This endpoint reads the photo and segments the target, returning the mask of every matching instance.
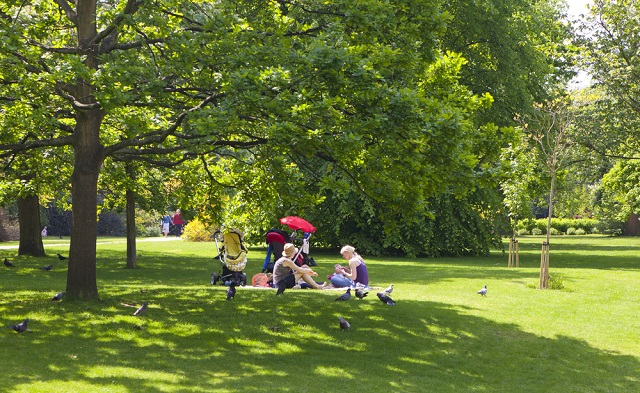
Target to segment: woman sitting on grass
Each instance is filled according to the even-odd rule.
[[[368,287],[369,282],[368,271],[363,259],[360,255],[355,252],[355,248],[349,245],[343,246],[340,252],[345,260],[349,261],[349,267],[341,270],[342,275],[335,274],[330,278],[331,282],[334,287],[344,287],[359,286]]]
[[[278,284],[282,281],[285,288],[289,289],[294,287],[299,280],[301,279],[312,288],[317,289],[324,289],[326,283],[318,284],[311,278],[319,275],[306,265],[298,266],[291,260],[293,259],[299,250],[291,243],[286,243],[284,246],[283,256],[275,262],[273,270],[273,283],[276,288],[279,288]]]

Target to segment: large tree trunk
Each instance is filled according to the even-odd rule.
[[[77,113],[77,124],[75,132],[74,167],[72,178],[72,216],[70,249],[66,291],[68,296],[83,299],[94,299],[99,297],[96,278],[97,205],[97,185],[99,173],[103,160],[102,147],[99,140],[99,131],[103,115],[100,110],[82,110]]]
[[[97,186],[100,169],[103,162],[103,147],[100,142],[100,129],[104,113],[95,100],[93,85],[81,80],[75,85],[69,85],[64,88],[73,93],[74,100],[73,105],[76,112],[76,126],[74,132],[74,170],[72,176],[72,214],[71,235],[66,293],[70,298],[90,299],[99,299],[97,286],[96,263],[97,219]],[[84,64],[91,69],[98,69],[97,47],[93,40],[97,36],[96,21],[96,0],[77,0],[77,19],[78,45],[85,55]]]
[[[36,257],[46,256],[45,255],[41,234],[41,229],[39,197],[35,195],[23,197],[19,197],[17,201],[19,221],[20,238],[19,243],[18,255],[30,255]]]
[[[127,188],[126,195],[126,215],[127,237],[127,268],[133,269],[137,268],[136,235],[135,214],[135,191]],[[127,172],[131,180],[135,180],[135,170],[132,163],[128,162],[126,165]]]

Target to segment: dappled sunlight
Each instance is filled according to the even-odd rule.
[[[273,345],[274,350],[273,352],[274,354],[289,355],[298,354],[304,352],[302,348],[295,344],[288,342],[278,342]]]
[[[409,363],[418,365],[423,366],[435,366],[435,363],[427,361],[424,359],[422,359],[414,357],[400,357],[399,360]]]
[[[343,369],[335,367],[325,366],[316,366],[312,371],[317,375],[328,378],[339,378],[350,379],[352,380],[356,378],[353,375],[345,373]]]
[[[246,370],[243,372],[243,376],[252,377],[258,375],[260,376],[285,377],[289,374],[284,371],[276,369],[270,366],[268,367],[263,366],[252,363],[245,362],[241,362],[240,365]]]
[[[177,383],[180,382],[183,376],[176,373],[172,373],[149,370],[143,370],[132,367],[122,367],[103,365],[99,365],[85,368],[82,372],[87,378],[123,378],[156,381]]]
[[[73,393],[84,392],[99,393],[103,392],[116,393],[131,393],[131,390],[124,384],[111,382],[99,383],[91,380],[77,381],[64,378],[56,380],[38,381],[22,384],[18,384],[12,389],[12,393],[54,392],[59,393]]]
[[[339,291],[290,290],[276,297],[274,291],[239,288],[236,300],[225,301],[225,286],[212,286],[207,282],[212,265],[201,258],[197,262],[174,261],[175,255],[158,252],[136,272],[104,265],[99,272],[101,302],[49,301],[64,279],[61,275],[57,282],[38,284],[33,290],[10,290],[10,296],[0,299],[1,320],[7,325],[31,317],[33,333],[18,334],[7,329],[0,336],[0,344],[14,360],[2,371],[11,377],[10,390],[21,392],[169,392],[320,391],[349,390],[422,392],[499,391],[502,386],[518,386],[523,379],[537,382],[534,391],[547,392],[561,387],[568,392],[609,391],[640,391],[640,364],[635,326],[618,329],[611,317],[633,307],[636,293],[627,289],[640,273],[618,278],[615,270],[600,272],[591,269],[559,268],[572,292],[530,290],[525,284],[537,281],[538,267],[506,269],[506,258],[412,259],[372,259],[371,278],[379,286],[393,282],[395,307],[384,306],[376,297],[373,289],[366,299],[334,303]],[[10,287],[28,287],[39,278],[34,271],[23,277],[0,278],[4,289],[10,279]],[[150,303],[144,318],[131,315],[144,300]],[[350,331],[341,331],[337,320],[341,315],[351,323]],[[476,291],[487,282],[489,290],[487,297],[477,296]],[[602,283],[593,291],[593,286],[599,276],[611,281]],[[599,308],[585,313],[584,301]],[[335,259],[331,259],[317,271],[327,271]],[[616,350],[620,342],[627,342],[626,351]],[[597,335],[602,328],[608,330],[604,339]],[[601,322],[596,326],[590,322],[591,316]]]
[[[272,340],[255,340],[238,338],[234,338],[228,341],[243,348],[242,353],[245,354],[270,354],[273,350],[273,345]]]

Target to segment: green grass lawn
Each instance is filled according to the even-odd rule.
[[[349,391],[380,392],[394,391],[419,392],[640,392],[640,259],[640,239],[591,236],[552,237],[549,274],[563,281],[563,290],[537,290],[542,237],[520,238],[520,268],[507,268],[507,255],[497,252],[488,257],[424,259],[366,257],[373,286],[385,287],[393,282],[396,307],[384,306],[372,291],[366,299],[334,302],[340,291],[291,290],[276,298],[274,290],[239,288],[235,301],[225,301],[225,287],[209,285],[210,272],[219,270],[214,244],[167,240],[138,242],[139,270],[125,269],[125,239],[100,238],[98,246],[98,280],[101,302],[51,302],[51,296],[65,288],[66,266],[55,258],[57,252],[68,255],[68,239],[46,238],[47,258],[16,257],[15,243],[0,243],[0,256],[14,260],[17,269],[0,269],[0,322],[4,327],[30,317],[30,332],[18,334],[7,328],[0,330],[0,340],[4,361],[0,378],[0,391],[15,392],[316,392]],[[321,278],[328,275],[340,254],[319,254],[312,251]],[[261,270],[265,249],[252,248],[246,271],[249,277]],[[145,318],[133,317],[135,307],[148,300],[149,309]],[[340,332],[337,317],[343,316],[352,324],[349,332]],[[475,293],[486,283],[489,295],[482,297]],[[55,264],[51,272],[40,271],[39,266]]]

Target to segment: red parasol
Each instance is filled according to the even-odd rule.
[[[305,220],[299,217],[295,216],[288,216],[280,219],[280,223],[286,225],[291,229],[295,231],[299,229],[305,232],[309,233],[313,233],[317,230],[312,224]]]

